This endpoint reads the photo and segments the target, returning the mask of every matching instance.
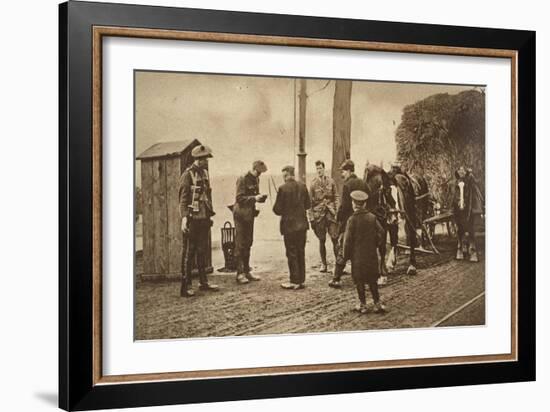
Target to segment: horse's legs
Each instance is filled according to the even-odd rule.
[[[387,224],[387,230],[389,234],[390,238],[390,251],[387,257],[386,262],[387,269],[390,271],[393,271],[396,265],[397,261],[397,253],[398,231],[398,224],[397,223],[393,224]]]
[[[479,261],[477,253],[474,225],[474,217],[472,216],[469,221],[468,223],[469,243],[468,254],[469,252],[469,258],[470,262],[477,262]]]
[[[387,239],[387,230],[388,229],[384,228],[384,239],[382,243],[380,245],[378,251],[379,251],[380,259],[380,263],[379,267],[381,276],[382,275],[386,275],[388,270],[386,264],[385,260],[387,252],[386,237]]]
[[[378,285],[385,285],[387,282],[387,278],[388,270],[386,264],[386,259],[385,261],[387,251],[386,242],[388,230],[387,225],[383,225],[384,232],[383,239],[381,243],[379,248],[380,262],[379,266],[380,276],[378,280]]]
[[[409,247],[410,251],[409,260],[409,266],[407,270],[407,275],[416,275],[416,258],[415,249],[417,244],[416,239],[416,229],[412,226],[412,222],[406,220],[406,231],[407,243]]]
[[[418,219],[418,222],[420,226],[419,231],[420,229],[420,245],[423,249],[427,249],[430,245],[430,241],[428,238],[428,236],[424,230],[422,230],[422,227],[425,217],[423,212],[420,212]],[[422,210],[426,210],[424,208],[427,206],[421,204]]]
[[[456,259],[459,260],[464,260],[463,245],[464,227],[457,221],[456,225],[457,233],[457,246]]]

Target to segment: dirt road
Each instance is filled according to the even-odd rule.
[[[261,281],[239,286],[235,283],[234,274],[223,274],[216,272],[209,276],[210,281],[220,286],[220,292],[198,292],[194,298],[180,298],[178,282],[138,282],[136,286],[136,340],[194,337],[271,334],[429,327],[484,291],[485,285],[484,262],[474,263],[453,260],[451,249],[440,256],[432,255],[421,255],[418,259],[418,275],[409,277],[405,273],[408,255],[401,254],[398,261],[397,272],[389,278],[389,284],[381,289],[381,296],[388,309],[387,313],[360,315],[352,311],[357,299],[354,286],[349,276],[344,277],[344,287],[338,291],[327,287],[330,275],[320,273],[310,263],[318,261],[316,240],[309,240],[306,252],[308,261],[306,290],[290,291],[281,289],[280,284],[288,279],[281,242],[254,246],[265,251],[254,260],[255,273],[263,277]],[[485,324],[485,301],[483,297],[452,317],[442,322],[441,326]]]

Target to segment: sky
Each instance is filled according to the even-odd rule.
[[[295,79],[289,78],[156,72],[136,72],[136,156],[157,142],[197,139],[212,148],[214,156],[209,165],[211,176],[238,175],[248,170],[255,159],[263,159],[266,163],[270,173],[278,174],[284,165],[296,163],[298,120],[295,116]],[[388,166],[395,158],[395,133],[405,106],[437,93],[453,94],[469,89],[473,86],[378,82],[372,81],[353,81],[351,104],[351,157],[357,165],[364,165],[367,161]],[[306,167],[308,173],[315,171],[314,162],[319,159],[324,160],[328,169],[331,165],[332,141],[332,111],[335,82],[324,79],[307,79],[306,147]]]

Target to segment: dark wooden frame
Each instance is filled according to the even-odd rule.
[[[535,32],[524,31],[293,16],[99,3],[71,2],[60,5],[59,46],[59,122],[60,126],[59,161],[59,406],[68,410],[79,410],[325,394],[535,380],[535,374],[535,187]],[[101,69],[101,37],[106,35],[285,45],[503,57],[512,59],[512,217],[512,353],[508,356],[495,355],[402,361],[362,362],[350,364],[299,366],[230,370],[208,372],[137,375],[110,377],[101,375],[101,206]]]

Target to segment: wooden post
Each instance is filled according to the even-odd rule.
[[[307,83],[306,79],[300,79],[299,104],[299,144],[297,156],[298,156],[298,180],[301,182],[306,183],[306,157],[307,153],[305,151],[306,116],[307,98]]]
[[[331,175],[335,182],[339,192],[341,192],[343,184],[339,168],[344,161],[350,158],[351,113],[351,101],[352,81],[348,80],[335,80],[335,88],[333,110],[333,143],[332,162]]]

